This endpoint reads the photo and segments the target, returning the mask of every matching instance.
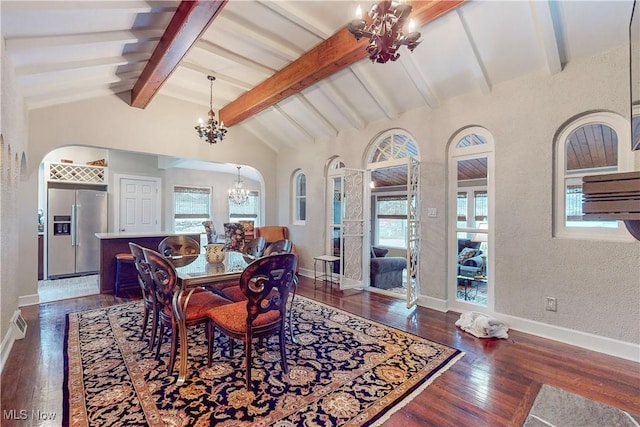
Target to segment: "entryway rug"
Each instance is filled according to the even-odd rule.
[[[606,404],[592,400],[587,398],[547,384],[543,384],[522,427],[604,427],[608,426],[627,427],[636,427],[640,425],[640,415],[632,414]]]
[[[217,332],[213,367],[207,368],[206,341],[203,327],[190,330],[188,380],[181,386],[176,386],[177,368],[171,376],[167,374],[168,342],[163,346],[161,361],[154,360],[153,354],[139,338],[142,319],[142,302],[128,303],[68,315],[65,344],[64,425],[77,426],[166,426],[323,426],[340,425],[357,426],[378,424],[417,394],[464,355],[459,350],[383,325],[297,295],[294,308],[294,328],[298,343],[287,342],[287,355],[290,368],[289,374],[282,374],[276,337],[254,352],[253,369],[254,392],[246,391],[244,379],[244,354],[241,342],[237,342],[233,358],[228,355],[228,341]]]

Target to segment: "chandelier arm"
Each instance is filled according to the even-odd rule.
[[[401,3],[397,4],[388,0],[384,0],[372,5],[367,15],[372,19],[368,22],[358,18],[347,25],[348,29],[358,41],[362,37],[367,37],[370,41],[366,49],[370,59],[374,62],[384,63],[397,60],[400,54],[396,52],[402,45],[406,45],[409,50],[413,51],[420,42],[421,33],[413,31],[405,35],[403,27],[410,15],[413,7],[409,4]]]
[[[206,122],[206,126],[200,119],[200,124],[195,127],[196,131],[200,138],[204,138],[207,143],[212,144],[222,141],[228,131],[221,124],[218,128],[218,122],[215,118],[215,114],[213,111],[213,100],[212,89],[215,78],[213,75],[206,76],[210,82],[210,109],[208,113],[208,119]]]

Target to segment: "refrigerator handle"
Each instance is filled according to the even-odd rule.
[[[77,223],[76,225],[77,220],[76,215],[77,217],[77,206],[78,205],[74,204],[71,207],[71,225],[70,223],[71,231],[70,229],[71,235],[71,246],[76,246],[77,242],[76,237],[77,239],[76,231],[77,233]]]

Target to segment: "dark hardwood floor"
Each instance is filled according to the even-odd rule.
[[[511,330],[507,340],[479,339],[460,331],[453,323],[460,317],[458,313],[444,313],[420,307],[408,311],[403,300],[364,291],[340,291],[327,285],[314,286],[312,279],[301,277],[299,294],[368,318],[462,350],[465,356],[386,422],[385,426],[521,426],[541,385],[546,383],[640,415],[640,364]],[[4,426],[60,425],[62,417],[63,347],[66,313],[114,304],[138,297],[117,298],[111,295],[96,295],[23,308],[22,313],[28,324],[27,337],[15,343],[2,374],[0,385],[2,416],[0,424]],[[55,414],[54,422],[34,422],[32,410],[46,417]],[[30,416],[25,420],[9,420],[19,414],[26,410]]]

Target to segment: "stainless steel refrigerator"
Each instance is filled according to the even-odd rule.
[[[96,273],[99,269],[99,239],[95,237],[95,233],[107,233],[107,192],[102,190],[84,189],[69,189],[49,188],[48,193],[48,210],[47,277],[52,278]]]

